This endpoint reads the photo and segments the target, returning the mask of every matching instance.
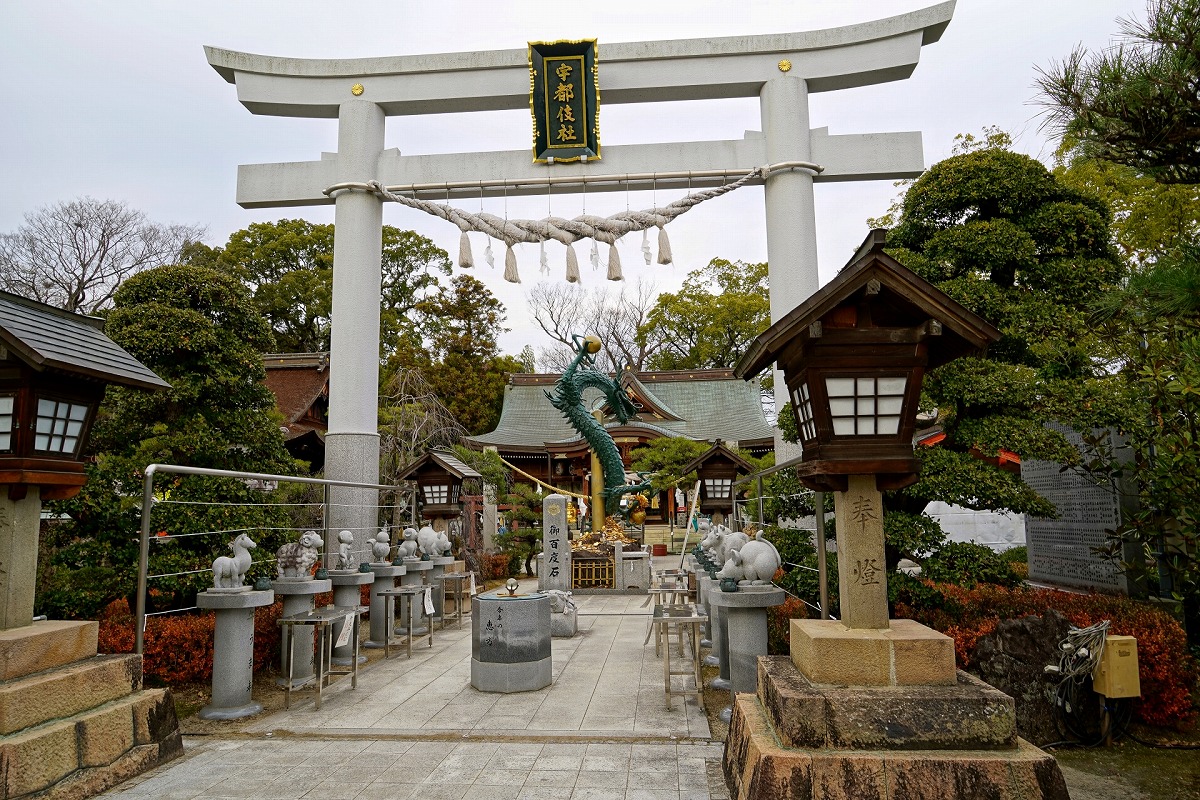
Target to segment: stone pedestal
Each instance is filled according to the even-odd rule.
[[[283,603],[282,616],[289,616],[293,614],[311,612],[315,609],[315,595],[332,590],[332,583],[330,579],[318,580],[307,578],[283,578],[272,581],[273,592],[282,598]],[[315,630],[310,626],[301,626],[301,630],[297,631],[292,641],[293,671],[291,689],[303,686],[314,678],[314,648]],[[283,651],[281,642],[281,667],[287,663],[287,656]],[[281,677],[275,682],[282,687],[286,686],[287,678]]]
[[[703,660],[706,665],[719,667],[719,675],[710,682],[711,687],[718,690],[727,690],[732,688],[729,669],[730,663],[728,645],[727,608],[713,602],[714,596],[721,593],[714,580],[707,596],[709,607],[710,632],[712,644],[710,654]]]
[[[885,630],[847,628],[841,621],[792,619],[790,635],[792,661],[807,679],[819,685],[858,686],[872,687],[930,685],[953,686],[957,681],[953,639],[912,620],[893,619]]]
[[[577,612],[576,608],[567,608],[560,612],[552,612],[551,619],[551,635],[555,638],[569,638],[574,636],[578,633]]]
[[[444,596],[445,592],[442,577],[448,569],[454,565],[455,561],[454,557],[439,557],[430,559],[432,566],[427,575],[427,581],[433,588],[432,596],[434,608],[434,618],[441,622],[443,616]]]
[[[778,798],[835,798],[953,800],[970,796],[1000,800],[1068,800],[1069,796],[1056,760],[1016,735],[1013,699],[961,671],[950,686],[817,687],[785,656],[760,657],[757,694],[737,694],[723,760],[726,779],[732,800],[774,800]]]
[[[356,570],[329,570],[329,579],[333,586],[333,603],[336,608],[355,608],[361,605],[361,585],[374,582],[374,573],[363,573]],[[333,649],[332,663],[339,666],[349,666],[352,662],[354,648],[350,643]],[[345,624],[352,624],[352,620],[344,620],[333,625],[333,634],[335,643]],[[359,655],[358,660],[360,664],[367,660],[365,656]]]
[[[782,604],[785,599],[784,591],[772,585],[745,586],[736,592],[712,591],[710,601],[714,609],[720,608],[725,620],[722,629],[724,644],[721,650],[721,657],[728,660],[728,675],[734,692],[756,692],[758,680],[758,657],[767,655],[768,636],[767,609]],[[727,670],[723,663],[722,672]]]
[[[262,705],[251,700],[255,608],[273,604],[276,598],[273,591],[256,591],[244,588],[229,590],[210,589],[197,594],[197,604],[200,608],[215,610],[216,614],[211,703],[198,712],[201,718],[223,720],[236,719],[262,711]],[[311,667],[311,642],[309,648],[309,662]]]
[[[479,691],[507,693],[536,690],[550,685],[552,681],[551,638],[551,598],[540,593],[519,594],[510,598],[505,591],[477,595],[472,605],[472,640],[471,685]]]
[[[370,633],[368,641],[364,643],[364,647],[381,649],[385,647],[385,633],[393,621],[388,618],[386,598],[379,595],[380,590],[395,588],[395,578],[405,576],[407,567],[371,563],[370,565],[373,577],[370,595]]]
[[[38,486],[31,486],[23,499],[15,501],[10,499],[7,491],[0,492],[0,564],[4,567],[0,571],[0,630],[15,629],[30,625],[33,619],[41,505]]]
[[[406,571],[402,574],[400,582],[402,586],[424,585],[429,583],[427,576],[432,573],[434,566],[432,561],[411,560],[405,559],[404,567]],[[408,624],[409,616],[406,607],[396,609],[400,623],[393,628],[398,635],[409,635]],[[416,636],[422,635],[428,632],[427,619],[417,614],[416,628],[412,633]],[[409,601],[405,599],[405,604]]]
[[[628,552],[620,551],[616,553],[619,557],[614,566],[616,583],[614,588],[623,589],[646,589],[650,587],[651,566],[651,554],[644,551],[634,551]]]
[[[124,781],[181,755],[183,750],[172,697],[168,689],[143,689],[141,655],[97,655],[97,622],[39,621],[0,632],[0,798],[81,798],[95,796]]]
[[[711,605],[708,600],[709,593],[716,584],[706,573],[697,572],[697,605],[703,607],[708,619],[705,625],[705,638],[701,642],[702,647],[713,648],[713,626]],[[714,663],[708,663],[706,658],[706,663],[710,666],[717,665]]]

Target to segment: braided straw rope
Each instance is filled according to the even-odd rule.
[[[690,194],[663,207],[640,211],[624,211],[606,218],[583,214],[570,220],[556,217],[548,217],[541,220],[509,220],[485,213],[473,214],[443,203],[436,203],[404,196],[390,191],[378,181],[367,182],[368,189],[379,197],[439,217],[456,225],[463,233],[460,245],[459,267],[472,267],[474,262],[466,236],[467,232],[480,232],[507,244],[505,279],[519,284],[512,247],[518,242],[537,243],[554,240],[567,246],[567,279],[573,282],[579,279],[577,263],[571,244],[581,239],[592,239],[610,245],[608,279],[622,280],[619,257],[615,248],[616,240],[628,233],[659,227],[659,264],[671,264],[671,253],[664,226],[696,205],[739,188],[754,178],[766,179],[771,169],[766,166],[756,168],[737,180],[719,187]]]

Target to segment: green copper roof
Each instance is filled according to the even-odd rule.
[[[774,431],[763,415],[757,384],[733,377],[731,370],[693,370],[683,371],[634,373],[637,381],[624,384],[636,391],[642,388],[653,393],[653,402],[679,420],[664,419],[648,413],[639,414],[637,421],[652,431],[707,441],[716,439],[744,443],[773,439]],[[510,448],[543,449],[547,442],[573,441],[578,436],[558,411],[551,406],[544,392],[552,388],[557,375],[518,374],[512,376],[506,389],[500,422],[494,431],[469,438],[474,444]],[[590,409],[601,399],[599,392],[587,392],[584,401]]]

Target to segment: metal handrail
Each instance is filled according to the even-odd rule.
[[[154,503],[153,490],[154,476],[160,472],[164,473],[270,481],[284,481],[317,485],[380,490],[395,490],[395,486],[325,479],[203,468],[164,464],[151,464],[145,469],[141,514],[140,545],[136,607],[135,651],[139,655],[143,653],[146,618],[146,596],[148,580],[148,567],[150,532],[150,512]]]

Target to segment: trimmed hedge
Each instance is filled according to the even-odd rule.
[[[148,617],[144,636],[143,675],[169,685],[210,682],[212,677],[215,622],[215,613],[202,611]],[[136,621],[125,599],[110,602],[99,618],[98,650],[103,653],[132,653],[134,648],[134,633]],[[281,633],[278,620],[282,614],[282,600],[255,610],[254,655],[253,669],[256,673],[276,666],[280,655]],[[316,595],[317,607],[332,603],[332,592]],[[369,584],[363,586],[360,596],[364,605],[369,603]]]

